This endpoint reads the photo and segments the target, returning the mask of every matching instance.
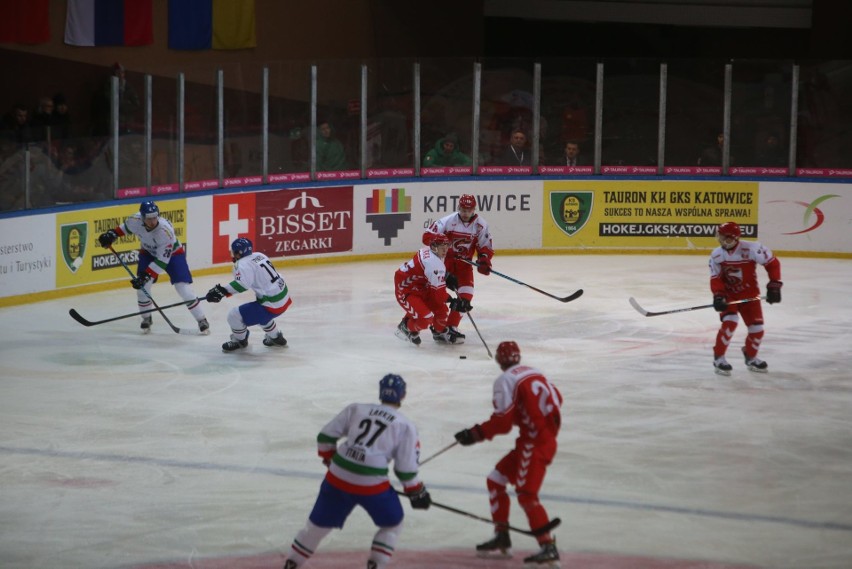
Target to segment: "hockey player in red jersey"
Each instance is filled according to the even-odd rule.
[[[396,299],[400,306],[406,311],[406,315],[399,324],[395,333],[400,338],[411,342],[416,345],[421,344],[420,331],[431,326],[435,339],[446,343],[455,343],[455,338],[451,336],[447,326],[448,308],[445,302],[449,300],[451,309],[466,311],[471,307],[462,299],[449,299],[446,291],[444,261],[450,245],[449,239],[444,234],[434,234],[428,246],[417,251],[412,259],[400,266],[394,277]]]
[[[757,357],[764,333],[764,324],[756,266],[763,265],[770,279],[766,287],[766,299],[769,304],[781,303],[781,264],[771,251],[758,242],[740,241],[741,229],[736,222],[725,222],[718,226],[717,236],[720,246],[714,249],[709,259],[710,287],[714,296],[713,306],[720,314],[721,326],[717,334],[714,349],[714,367],[717,374],[730,375],[732,367],[726,360],[725,355],[741,316],[749,330],[742,350],[747,368],[752,371],[768,372],[768,364]],[[752,298],[758,299],[753,301],[739,304],[728,303]]]
[[[516,424],[520,429],[514,448],[499,461],[486,479],[495,531],[494,538],[476,546],[479,556],[510,556],[511,542],[508,531],[510,501],[506,484],[514,485],[518,500],[541,547],[539,552],[524,559],[526,564],[546,566],[558,561],[559,555],[555,542],[549,531],[541,531],[549,522],[548,514],[539,501],[538,495],[548,467],[557,452],[557,436],[560,428],[562,397],[558,389],[537,369],[522,364],[519,346],[511,340],[500,343],[496,351],[495,359],[503,372],[495,381],[493,387],[493,413],[487,421],[456,433],[455,438],[462,445],[471,445],[511,431]]]
[[[445,234],[450,240],[451,245],[445,261],[447,274],[452,276],[447,278],[447,287],[457,291],[459,298],[465,300],[468,307],[474,296],[474,283],[472,266],[459,259],[465,259],[472,262],[475,255],[479,274],[489,275],[491,271],[491,260],[494,254],[492,241],[487,222],[475,212],[476,200],[473,195],[463,193],[458,202],[458,211],[435,221],[423,235],[423,243],[428,245],[435,234]],[[466,336],[457,330],[463,313],[455,310],[449,314],[447,323],[453,343],[463,343]],[[433,331],[434,339],[440,342],[442,338]]]

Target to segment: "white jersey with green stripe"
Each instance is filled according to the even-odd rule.
[[[234,280],[224,286],[230,294],[241,293],[251,289],[257,297],[257,302],[273,312],[279,312],[289,304],[290,300],[289,291],[286,283],[265,254],[256,251],[237,260],[234,266]]]
[[[139,239],[141,248],[151,255],[155,261],[148,267],[159,275],[164,273],[172,255],[185,253],[183,247],[172,225],[165,217],[159,217],[157,225],[151,230],[146,227],[140,213],[136,214],[126,219],[124,223],[118,228],[119,235],[136,235]]]
[[[418,474],[420,444],[416,427],[396,406],[378,403],[374,404],[354,403],[349,405],[325,426],[317,437],[318,449],[321,454],[336,450],[329,468],[329,474],[354,487],[369,488],[388,483],[389,465],[393,462],[393,471],[406,490],[421,484]]]

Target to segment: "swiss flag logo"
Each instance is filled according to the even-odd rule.
[[[256,201],[254,192],[244,194],[233,194],[213,197],[213,225],[212,229],[213,241],[213,263],[231,262],[230,245],[238,237],[245,237],[255,242]]]

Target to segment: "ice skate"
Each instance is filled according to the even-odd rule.
[[[453,332],[453,328],[449,327],[445,328],[443,332],[438,332],[435,328],[430,326],[430,331],[432,332],[433,340],[438,343],[445,344],[460,344],[464,342],[464,335],[459,333],[458,331]]]
[[[732,367],[727,361],[723,355],[719,357],[715,358],[713,364],[715,369],[715,373],[719,375],[727,376],[731,376]]]
[[[768,373],[768,364],[764,361],[756,357],[750,358],[746,355],[745,348],[742,348],[743,355],[745,360],[745,364],[750,371],[761,373]]]
[[[277,346],[282,347],[286,347],[287,342],[280,331],[274,338],[270,338],[266,335],[263,340],[263,344],[268,347],[272,347]]]
[[[241,340],[236,339],[232,333],[231,340],[222,344],[223,351],[227,352],[231,352],[242,349],[246,348],[248,345],[248,341],[249,333],[247,332],[245,339]]]
[[[198,321],[199,333],[202,335],[209,335],[209,329],[210,327],[208,322],[206,318],[205,318]]]
[[[448,333],[450,337],[450,343],[457,344],[463,344],[466,336],[462,333],[455,327],[451,326],[448,326]]]
[[[543,544],[542,544],[539,552],[524,559],[524,567],[536,567],[559,568],[559,553],[555,541]]]
[[[144,335],[150,333],[152,324],[152,316],[144,316],[141,323],[140,327]]]
[[[512,557],[511,546],[511,540],[508,531],[497,531],[492,539],[476,546],[477,556],[481,558],[502,559],[507,559]]]
[[[291,560],[287,560],[284,565],[282,569],[297,569],[298,566],[297,566],[296,562]]]
[[[408,319],[406,316],[400,323],[395,331],[395,335],[399,338],[412,343],[419,346],[421,342],[421,339],[418,332],[411,332],[407,326]]]

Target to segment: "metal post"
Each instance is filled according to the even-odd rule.
[[[414,156],[414,175],[419,177],[421,172],[421,88],[420,63],[413,63],[413,111],[414,115],[413,128],[414,144],[413,148]]]
[[[541,110],[541,63],[534,63],[533,86],[533,126],[531,156],[530,164],[533,168],[532,172],[536,174],[539,164],[539,160],[540,126],[541,122],[540,118]]]
[[[114,75],[111,78],[111,105],[110,122],[112,137],[111,143],[112,153],[113,197],[118,198],[117,193],[119,181],[119,84],[119,78]]]
[[[262,74],[262,169],[262,184],[268,184],[269,162],[269,68],[264,66]]]
[[[177,149],[177,160],[178,188],[180,192],[184,192],[185,178],[185,76],[182,72],[177,75],[177,128],[178,132]]]
[[[361,68],[361,95],[360,122],[361,130],[359,138],[360,142],[360,178],[366,179],[367,143],[367,117],[368,73],[368,69],[366,65],[362,63]]]
[[[145,166],[145,177],[144,182],[146,189],[146,193],[150,193],[152,182],[152,105],[152,76],[146,73],[145,78],[145,137],[144,144]]]
[[[217,161],[217,171],[218,187],[221,188],[224,186],[224,95],[224,73],[223,69],[218,69],[217,72]]]
[[[660,66],[659,101],[658,134],[657,159],[657,175],[663,175],[665,163],[665,149],[666,127],[667,93],[667,64],[663,62]]]
[[[602,142],[602,124],[603,102],[604,76],[604,64],[598,62],[596,72],[596,93],[595,98],[596,102],[595,117],[594,163],[594,174],[601,174]]]
[[[730,142],[731,120],[732,90],[732,64],[726,64],[724,71],[724,105],[723,128],[722,169],[722,175],[727,176],[729,172],[730,162]]]
[[[311,98],[310,121],[310,176],[312,180],[316,180],[316,150],[317,126],[318,74],[316,65],[311,65]]]
[[[798,120],[799,91],[800,69],[799,65],[793,64],[792,67],[791,90],[791,100],[788,165],[788,175],[792,177],[796,175],[797,161],[797,142]]]
[[[471,155],[472,161],[472,174],[476,175],[479,167],[479,140],[480,118],[481,106],[480,102],[481,94],[481,73],[482,75],[481,63],[475,62],[473,68],[473,92],[472,125]]]

